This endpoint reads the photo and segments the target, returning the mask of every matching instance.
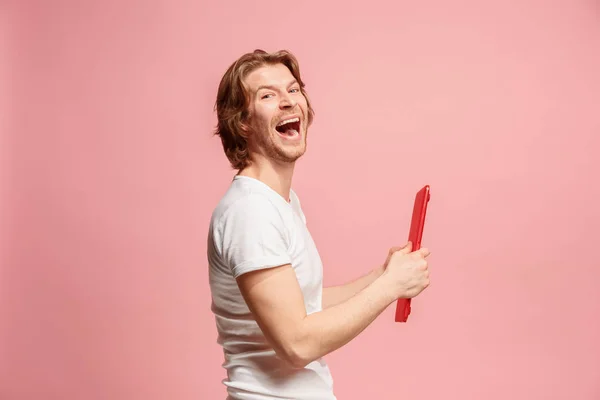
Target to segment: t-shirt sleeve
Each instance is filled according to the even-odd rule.
[[[291,258],[288,251],[288,242],[284,222],[277,208],[266,198],[256,195],[250,195],[234,203],[223,217],[219,225],[221,251],[223,260],[231,270],[234,278],[250,271],[274,267],[291,263]]]

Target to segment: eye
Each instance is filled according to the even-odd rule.
[[[261,99],[267,99],[273,96],[275,96],[271,93],[267,94],[266,94],[261,97]]]
[[[298,88],[294,88],[290,89],[291,94],[292,93],[296,93],[300,92],[300,89]]]

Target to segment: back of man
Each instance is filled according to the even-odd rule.
[[[224,365],[228,376],[224,381],[231,399],[306,399],[325,400],[334,399],[332,378],[325,362],[321,359],[312,362],[303,368],[296,368],[278,357],[268,342],[245,302],[235,279],[242,274],[259,269],[291,264],[296,274],[304,298],[307,315],[321,311],[322,281],[322,264],[318,252],[306,225],[306,220],[295,192],[291,191],[289,202],[262,182],[250,177],[236,176],[215,210],[211,219],[208,248],[210,288],[213,294],[212,309],[215,315],[218,333],[218,342],[223,346],[225,357]]]

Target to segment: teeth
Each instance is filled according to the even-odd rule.
[[[281,126],[288,123],[299,122],[299,118],[297,116],[296,118],[288,119],[283,121],[278,124],[277,125],[277,126]]]

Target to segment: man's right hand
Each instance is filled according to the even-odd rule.
[[[381,277],[389,286],[391,291],[395,298],[412,298],[416,296],[429,286],[430,282],[427,258],[431,252],[425,247],[412,252],[412,243],[408,242],[403,248],[392,248],[385,264],[385,270]]]

